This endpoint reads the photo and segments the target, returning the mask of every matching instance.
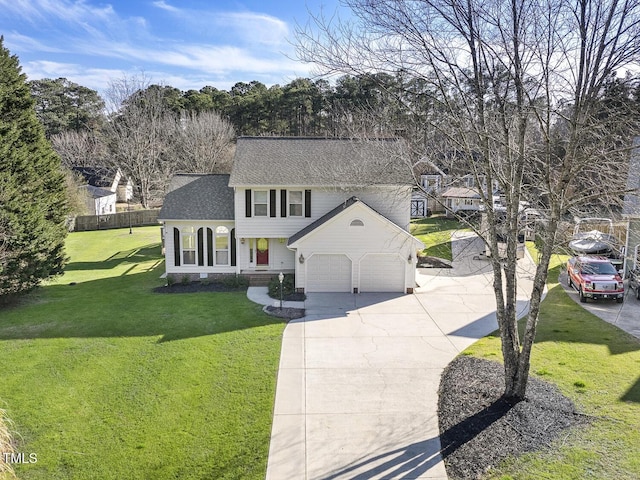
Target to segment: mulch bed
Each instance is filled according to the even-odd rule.
[[[286,307],[281,309],[275,306],[266,306],[263,310],[268,314],[277,317],[290,320],[295,319],[301,318],[305,316],[305,309],[295,308]]]
[[[213,282],[204,284],[200,282],[191,282],[189,283],[176,283],[171,285],[167,285],[154,288],[153,291],[157,293],[186,293],[209,292],[229,292],[246,290],[246,287],[242,288],[235,288],[226,286],[220,283]]]
[[[436,257],[426,256],[418,256],[417,261],[417,268],[452,268],[451,264],[447,263],[441,259]]]
[[[517,456],[530,451],[543,449],[568,428],[589,424],[588,418],[577,412],[572,402],[561,394],[555,386],[534,378],[529,379],[526,400],[513,405],[501,398],[504,388],[504,370],[502,364],[472,357],[462,356],[454,360],[445,370],[441,378],[438,411],[442,452],[449,478],[456,480],[478,479],[490,468],[510,456]]]

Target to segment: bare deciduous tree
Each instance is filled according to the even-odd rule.
[[[540,304],[560,223],[567,214],[598,208],[616,208],[625,187],[631,134],[638,132],[637,114],[622,118],[603,115],[602,93],[608,79],[639,60],[640,1],[618,2],[614,0],[542,0],[538,2],[492,0],[343,0],[355,15],[352,23],[341,22],[334,17],[315,16],[309,26],[297,28],[299,58],[319,65],[322,73],[365,74],[372,71],[400,72],[420,81],[431,109],[411,118],[420,118],[423,134],[416,136],[415,153],[442,162],[453,159],[447,166],[451,172],[472,173],[478,185],[488,185],[480,191],[487,219],[487,230],[479,231],[490,250],[505,369],[505,398],[514,401],[524,400]],[[523,336],[519,336],[517,325],[517,245],[523,201],[545,214],[540,226],[541,248]],[[498,185],[505,210],[494,207],[492,185]],[[506,239],[506,256],[499,255],[499,238]],[[415,102],[403,100],[407,112],[415,108]]]
[[[176,169],[183,172],[200,173],[228,173],[231,165],[233,143],[235,138],[235,132],[230,122],[224,119],[213,110],[200,113],[192,113],[176,119],[172,141],[171,150],[176,162]]]
[[[111,83],[107,96],[111,109],[119,107],[111,113],[106,126],[106,133],[110,155],[108,160],[121,169],[126,176],[134,181],[142,205],[147,209],[154,200],[161,198],[170,177],[174,171],[172,160],[167,154],[169,150],[169,137],[174,116],[165,104],[161,88],[150,87],[145,77],[137,78],[124,77]]]
[[[102,139],[97,136],[93,131],[78,131],[68,130],[52,136],[50,139],[53,147],[61,158],[62,164],[69,168],[76,166],[98,166],[102,164],[106,156],[106,148]]]

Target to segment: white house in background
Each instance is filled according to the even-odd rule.
[[[240,137],[238,141],[231,175],[180,175],[174,178],[159,215],[164,231],[167,275],[177,277],[211,278],[232,273],[246,275],[254,282],[275,277],[279,272],[295,274],[296,289],[306,292],[366,292],[381,291],[412,292],[415,285],[416,252],[425,246],[409,233],[412,172],[402,162],[403,143],[398,139],[358,140],[283,137]]]
[[[80,188],[84,195],[87,208],[90,215],[103,215],[116,213],[116,193],[108,190],[90,185],[84,185],[78,188]]]
[[[129,202],[133,197],[133,183],[127,178],[123,174],[120,169],[116,169],[100,166],[77,166],[72,168],[73,171],[82,176],[88,185],[109,191],[116,194],[116,202]]]
[[[447,212],[447,216],[451,216],[462,213],[471,214],[479,212],[482,208],[481,196],[477,189],[465,187],[451,187],[444,192],[442,196]]]
[[[431,214],[444,211],[440,196],[443,189],[443,185],[445,177],[443,173],[420,174],[420,188],[415,188],[412,195],[411,202],[411,218],[418,218],[430,216]]]

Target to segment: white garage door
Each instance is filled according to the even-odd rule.
[[[407,262],[395,254],[366,254],[360,262],[360,292],[405,292],[405,265]]]
[[[346,255],[340,254],[314,254],[309,258],[307,268],[307,281],[306,292],[351,292],[351,261]]]

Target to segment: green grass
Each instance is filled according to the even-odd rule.
[[[248,301],[245,292],[177,294],[155,294],[152,289],[163,284],[158,227],[136,228],[131,236],[127,230],[74,233],[68,237],[69,264],[66,274],[28,297],[22,305],[0,311],[0,405],[12,420],[21,452],[36,453],[38,462],[14,467],[20,479],[202,479],[263,479],[265,472],[283,322],[265,315],[259,306]]]
[[[430,256],[452,261],[451,236],[455,231],[464,230],[468,229],[456,220],[447,219],[440,216],[434,216],[426,218],[411,221],[410,233],[425,244],[425,249],[420,253],[424,256]]]
[[[640,479],[640,340],[601,320],[588,312],[570,298],[558,283],[558,275],[566,260],[567,256],[555,256],[552,262],[548,284],[549,292],[541,307],[539,325],[531,360],[531,374],[557,385],[564,394],[571,398],[582,412],[594,418],[592,426],[573,431],[555,443],[550,449],[509,460],[486,477],[494,479],[581,479]],[[473,345],[464,353],[490,359],[501,359],[500,341],[497,332]]]

